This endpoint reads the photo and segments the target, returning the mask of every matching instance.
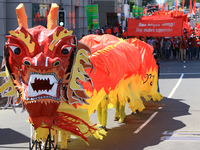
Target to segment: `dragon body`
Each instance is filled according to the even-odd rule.
[[[101,36],[95,35],[89,35],[76,42],[75,35],[72,35],[73,32],[57,26],[57,16],[58,6],[55,4],[52,5],[48,18],[47,28],[41,26],[37,26],[32,28],[28,28],[27,21],[23,4],[20,4],[16,9],[19,26],[16,30],[9,32],[10,34],[4,48],[4,59],[3,63],[5,71],[0,72],[0,76],[5,78],[5,82],[0,88],[1,95],[9,98],[8,104],[11,103],[13,107],[16,104],[21,103],[25,109],[29,112],[29,120],[34,126],[35,130],[39,131],[43,128],[48,128],[66,132],[77,136],[87,142],[89,137],[93,135],[97,138],[103,139],[101,134],[106,134],[90,122],[89,116],[97,107],[101,103],[103,108],[108,103],[115,108],[117,96],[122,105],[129,104],[130,109],[142,111],[144,107],[141,97],[145,97],[147,101],[148,99],[159,100],[163,97],[157,91],[157,66],[152,54],[153,50],[151,46],[141,41],[133,39],[127,40],[123,40],[111,35],[105,35]],[[105,102],[105,96],[108,96],[109,102]]]

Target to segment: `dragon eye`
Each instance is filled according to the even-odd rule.
[[[72,48],[73,47],[66,47],[62,49],[61,53],[64,55],[65,55],[69,54]]]
[[[19,55],[21,53],[21,49],[19,47],[15,46],[9,46],[13,52],[14,54]]]

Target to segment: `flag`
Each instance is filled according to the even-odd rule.
[[[192,0],[190,0],[190,14],[192,14]]]
[[[183,0],[182,3],[182,9],[184,12],[184,8],[185,0]]]
[[[165,11],[167,11],[167,1],[165,1]]]
[[[175,8],[177,11],[177,0],[175,0]]]
[[[194,0],[193,6],[193,10],[195,16],[196,14],[196,0]]]

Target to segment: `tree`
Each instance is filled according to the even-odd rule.
[[[167,0],[167,3],[169,6],[173,6],[173,4],[175,0]]]
[[[130,12],[132,12],[132,9],[135,4],[134,0],[130,0]]]
[[[153,2],[153,0],[142,0],[142,6],[145,6]]]

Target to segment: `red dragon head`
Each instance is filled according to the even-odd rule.
[[[21,99],[23,104],[27,110],[29,114],[31,122],[37,127],[43,122],[49,126],[52,124],[54,115],[60,103],[61,99],[68,100],[68,103],[75,105],[78,103],[82,104],[88,98],[84,91],[83,86],[79,83],[84,82],[91,81],[88,75],[85,73],[84,68],[91,67],[90,61],[87,53],[91,53],[89,48],[85,45],[81,43],[77,45],[75,37],[72,32],[67,30],[62,27],[57,27],[57,19],[58,5],[53,3],[48,18],[47,28],[40,26],[28,28],[26,20],[24,16],[25,12],[24,5],[20,4],[16,9],[19,26],[15,31],[9,31],[10,35],[7,36],[8,39],[5,45],[4,54],[5,63],[11,76],[11,79],[14,84],[15,89],[19,92],[19,99]]]

